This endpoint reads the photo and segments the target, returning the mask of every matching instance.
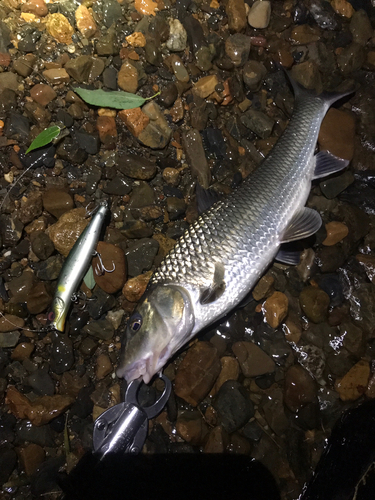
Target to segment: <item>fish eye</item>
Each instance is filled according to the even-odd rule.
[[[129,324],[130,330],[134,333],[135,333],[141,328],[142,322],[142,317],[139,313],[135,313],[130,319]]]

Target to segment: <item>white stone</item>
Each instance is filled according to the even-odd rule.
[[[178,19],[169,19],[170,30],[170,34],[168,39],[166,45],[169,50],[173,52],[177,52],[185,50],[187,42],[187,34],[185,29],[181,23]]]
[[[248,24],[254,28],[263,29],[267,27],[269,23],[271,14],[271,2],[267,0],[256,0],[252,6],[248,15]]]

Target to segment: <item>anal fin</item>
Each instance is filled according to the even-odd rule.
[[[298,265],[300,261],[301,252],[299,251],[289,251],[281,249],[280,249],[275,258],[276,260],[285,264],[292,265]]]
[[[220,262],[216,262],[213,277],[212,283],[207,287],[201,289],[200,294],[199,302],[202,304],[208,304],[213,302],[219,298],[224,292],[225,288],[225,283],[224,279],[225,269],[224,265]]]
[[[349,165],[349,161],[340,158],[334,155],[327,151],[321,151],[315,155],[316,164],[313,179],[316,179],[327,176],[331,174],[339,171],[343,169]]]
[[[292,220],[282,236],[280,243],[285,243],[301,239],[306,238],[317,232],[321,226],[322,222],[321,218],[318,212],[314,210],[307,207],[304,207],[303,209],[295,214]]]

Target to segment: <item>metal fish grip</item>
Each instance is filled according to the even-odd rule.
[[[132,381],[128,386],[125,395],[125,401],[108,409],[97,418],[94,425],[93,436],[93,443],[94,453],[103,457],[109,453],[113,454],[118,453],[140,453],[147,436],[148,426],[148,421],[156,416],[162,411],[168,400],[171,392],[171,382],[166,376],[162,375],[160,377],[164,382],[165,386],[162,395],[153,405],[146,407],[141,406],[138,402],[137,396],[140,385],[144,383],[139,380]]]

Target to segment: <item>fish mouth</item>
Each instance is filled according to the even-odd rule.
[[[128,366],[121,368],[117,369],[116,373],[119,378],[124,378],[127,383],[142,377],[144,381],[147,376],[147,364],[148,359],[143,359],[132,363]]]

